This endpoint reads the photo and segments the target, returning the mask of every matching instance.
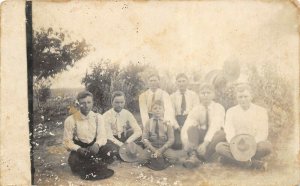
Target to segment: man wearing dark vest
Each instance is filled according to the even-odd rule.
[[[87,91],[83,91],[78,94],[77,98],[80,107],[79,111],[71,115],[65,120],[64,127],[64,144],[67,150],[70,151],[70,155],[68,161],[70,167],[73,173],[80,175],[81,178],[84,179],[94,180],[107,178],[113,175],[114,171],[110,169],[107,169],[107,164],[106,164],[111,157],[109,157],[109,148],[107,148],[107,140],[105,126],[101,115],[92,111],[93,105],[93,94]]]

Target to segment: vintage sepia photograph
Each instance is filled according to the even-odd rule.
[[[211,186],[256,185],[293,186],[300,185],[299,115],[299,2],[295,0],[274,1],[270,0],[244,1],[232,0],[210,1],[177,1],[23,1],[26,18],[27,71],[29,123],[24,122],[28,127],[30,162],[31,185],[142,185],[183,186],[188,185]]]

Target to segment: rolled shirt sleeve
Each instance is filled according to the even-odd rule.
[[[150,124],[150,120],[148,120],[145,124],[142,137],[142,141],[146,147],[147,148],[151,150],[153,152],[157,149],[155,148],[151,145],[151,144],[149,140]]]
[[[166,143],[160,148],[163,154],[163,152],[164,152],[173,145],[175,140],[173,127],[171,125],[167,125],[167,133],[168,139]]]
[[[165,109],[164,120],[166,121],[170,121],[171,125],[175,128],[179,128],[179,126],[175,118],[175,113],[172,101],[171,102],[171,98],[169,94],[165,92],[163,92],[163,100]]]
[[[141,137],[142,133],[142,131],[136,120],[132,114],[128,111],[127,113],[128,115],[128,120],[129,124],[133,131],[133,134],[126,140],[128,144],[129,143],[134,142],[136,140],[140,137]]]
[[[187,118],[181,130],[181,138],[184,149],[188,149],[190,145],[188,138],[188,136],[187,132],[189,128],[193,126],[197,126],[201,123],[203,123],[202,118],[205,117],[205,111],[203,106],[198,105],[198,106],[193,108],[187,117]]]
[[[142,93],[139,97],[139,106],[141,118],[143,126],[144,128],[146,123],[146,122],[149,118],[148,113],[148,108],[146,102],[147,98],[146,97],[146,92]]]
[[[72,115],[65,120],[64,124],[64,128],[63,141],[65,148],[69,151],[76,151],[81,147],[75,144],[74,144],[73,140],[75,124],[75,121]]]
[[[98,117],[98,126],[97,133],[96,142],[100,147],[106,144],[107,142],[107,136],[106,132],[105,123],[102,115],[98,114],[96,114],[96,117]]]
[[[227,142],[230,142],[231,140],[235,135],[235,130],[234,128],[232,119],[233,115],[232,109],[229,109],[226,114],[225,119],[225,124],[224,129],[226,136]]]
[[[206,141],[210,142],[212,139],[215,133],[219,130],[224,126],[225,110],[222,106],[217,103],[213,103],[213,107],[211,108],[209,108],[209,114],[210,118],[208,119],[212,122],[209,125],[209,126],[208,130],[204,139],[204,141]]]

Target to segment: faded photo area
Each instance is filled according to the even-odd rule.
[[[39,185],[295,185],[300,184],[299,149],[299,25],[297,5],[294,1],[225,1],[106,1],[32,2],[32,47],[33,115],[32,148],[34,184]]]

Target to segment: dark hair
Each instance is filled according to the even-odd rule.
[[[112,103],[115,98],[116,97],[123,96],[125,99],[125,95],[124,92],[120,91],[115,91],[112,93],[111,100]]]
[[[89,96],[93,98],[93,94],[91,92],[84,90],[86,91],[79,92],[77,96],[77,100],[79,101],[81,99],[85,98]]]
[[[186,74],[184,73],[179,73],[178,75],[177,73],[176,80],[178,80],[180,78],[186,78],[184,79],[188,80],[188,78]]]
[[[155,105],[161,106],[164,107],[164,104],[162,100],[156,100],[152,103],[151,107],[151,111]]]

